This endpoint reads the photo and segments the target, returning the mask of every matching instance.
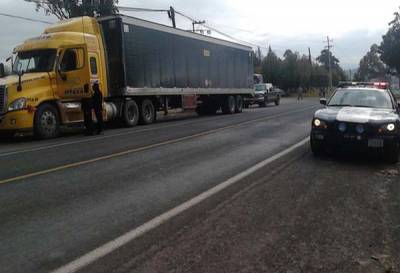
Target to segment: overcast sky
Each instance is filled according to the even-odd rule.
[[[138,0],[120,0],[119,6],[143,7],[157,9],[165,9],[172,5],[178,10],[196,19],[206,20],[208,24],[239,39],[265,47],[270,45],[278,55],[282,55],[286,48],[298,51],[302,54],[306,54],[310,46],[314,59],[324,47],[323,41],[328,34],[333,40],[334,47],[333,52],[340,60],[343,68],[357,68],[360,59],[368,50],[372,43],[380,43],[381,37],[387,30],[389,21],[393,20],[393,12],[397,10],[400,5],[399,0],[337,0],[333,1],[311,0],[182,0],[154,0],[150,1]],[[4,59],[11,53],[14,46],[21,42],[26,38],[39,35],[46,25],[0,16],[0,60]],[[0,0],[0,12],[23,16],[50,21],[57,21],[54,17],[45,15],[41,12],[37,13],[34,8],[34,4],[28,3],[22,0]],[[168,17],[165,13],[149,13],[127,12],[123,13],[165,24],[170,24]],[[191,29],[191,22],[178,16],[177,23],[179,28]]]

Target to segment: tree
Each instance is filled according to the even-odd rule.
[[[117,13],[118,9],[116,5],[119,0],[24,0],[27,2],[31,2],[36,4],[36,11],[43,10],[48,14],[52,14],[61,20],[75,17],[84,16],[89,16],[93,17],[97,15],[104,16],[111,15]]]
[[[340,63],[339,59],[335,57],[332,53],[326,49],[325,49],[321,51],[321,55],[317,57],[317,60],[322,66],[326,71],[327,74],[329,70],[329,55],[330,57],[331,68],[332,74],[332,81],[333,85],[338,85],[339,81],[343,81],[347,78],[345,73],[338,63]]]
[[[282,62],[281,71],[282,80],[281,87],[287,90],[290,89],[297,88],[300,84],[298,72],[299,53],[288,49],[289,50],[286,50],[284,54],[284,58]]]
[[[316,60],[321,64],[328,70],[329,68],[329,54],[330,56],[331,68],[333,69],[339,67],[339,59],[336,58],[331,52],[326,49],[325,49],[321,51],[321,55],[319,56],[318,56]]]
[[[270,46],[266,57],[263,59],[262,64],[262,71],[263,77],[266,82],[271,83],[274,85],[279,86],[281,78],[280,75],[281,63],[282,61],[272,50]]]
[[[395,74],[400,74],[400,15],[399,11],[394,13],[395,18],[389,24],[390,27],[386,34],[383,37],[383,39],[379,48],[381,52],[381,58],[384,63],[389,66],[389,67]]]
[[[373,44],[370,49],[366,54],[360,61],[359,67],[355,75],[355,79],[358,81],[368,81],[372,79],[381,79],[385,78],[386,73],[386,69],[384,64],[380,58],[379,53],[379,48],[377,44]]]

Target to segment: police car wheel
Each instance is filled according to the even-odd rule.
[[[147,99],[146,99],[142,101],[140,111],[140,123],[144,125],[147,125],[153,123],[155,120],[156,113],[155,108],[151,100]]]
[[[131,127],[136,126],[139,120],[139,109],[136,102],[134,100],[130,100],[125,102],[123,110],[122,119],[126,127]]]
[[[310,142],[311,149],[313,154],[315,155],[313,156],[321,156],[325,154],[325,148],[322,143],[317,143],[316,141],[311,139]]]
[[[34,121],[34,134],[36,138],[43,139],[47,139],[56,137],[59,135],[60,127],[60,120],[59,115],[57,109],[53,105],[45,103],[40,106],[39,107],[35,114]]]
[[[397,149],[395,149],[389,150],[385,152],[385,157],[388,162],[394,164],[398,163],[399,159],[399,150],[397,146]]]

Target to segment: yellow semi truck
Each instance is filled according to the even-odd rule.
[[[61,127],[82,122],[81,99],[92,96],[92,83],[98,82],[104,98],[104,117],[107,122],[122,121],[125,126],[131,127],[139,123],[150,124],[156,120],[156,111],[174,108],[195,109],[200,114],[215,114],[220,108],[225,115],[241,112],[244,98],[253,95],[253,60],[251,48],[246,46],[122,15],[100,18],[81,17],[62,21],[45,29],[42,35],[28,40],[15,48],[11,76],[0,75],[0,133],[33,132],[37,138],[50,138],[58,136]],[[4,70],[0,69],[0,74],[4,74]]]

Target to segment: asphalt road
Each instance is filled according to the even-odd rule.
[[[262,169],[252,177],[251,184],[219,204],[188,224],[168,233],[143,252],[134,256],[122,263],[112,272],[123,273],[215,273],[284,273],[318,273],[322,272],[337,273],[349,272],[354,273],[400,273],[400,165],[384,164],[373,158],[327,156],[322,158],[313,157],[308,145],[304,145],[279,164]]]
[[[154,125],[127,129],[108,130],[104,136],[86,138],[79,135],[70,135],[53,140],[45,141],[17,140],[19,141],[0,143],[0,272],[45,272],[57,268],[132,229],[210,188],[308,136],[312,114],[319,107],[316,100],[306,100],[300,102],[285,98],[280,106],[248,109],[243,113],[229,116],[220,115],[200,118],[189,117],[178,120],[160,122]]]

